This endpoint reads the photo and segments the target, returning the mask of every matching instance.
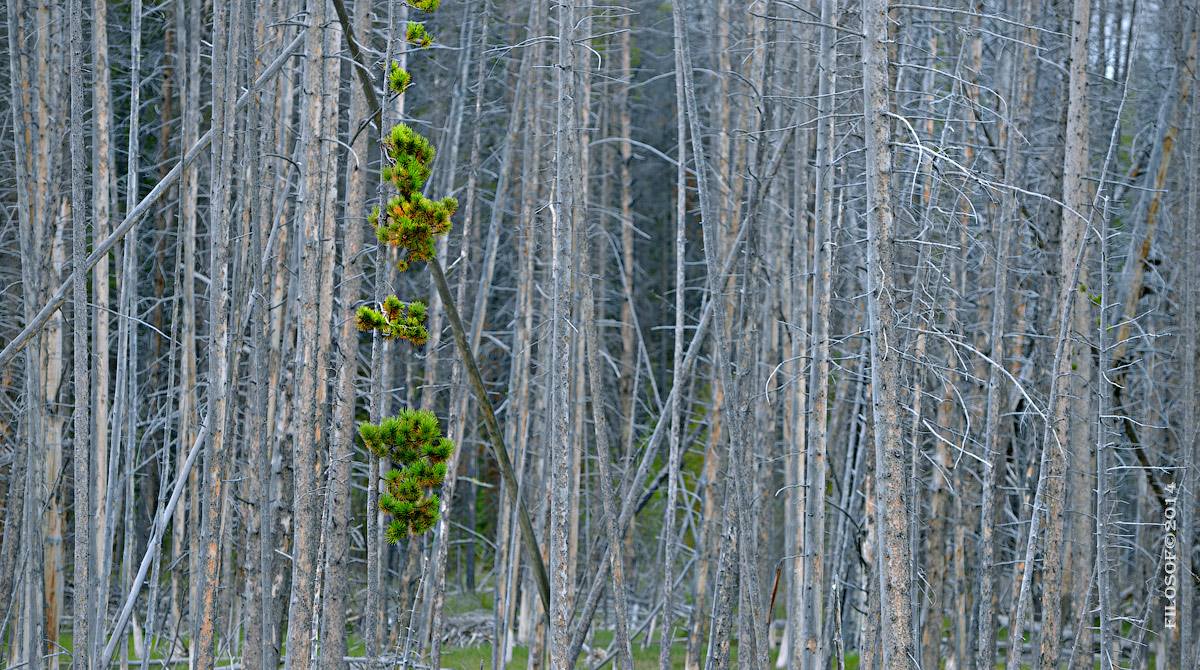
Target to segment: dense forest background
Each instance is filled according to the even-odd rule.
[[[697,0],[691,1],[437,0],[6,0],[0,63],[0,668],[351,667],[704,668],[1198,668],[1197,581],[1200,109],[1196,94],[1199,10],[1188,0]],[[388,459],[371,455],[357,429],[408,409],[428,409],[456,445],[430,510],[440,512],[431,531],[385,539]],[[407,263],[370,213],[396,196],[385,140],[402,121],[437,147],[423,193],[459,203],[434,258]],[[356,313],[391,296],[425,304],[425,343],[360,332]],[[401,95],[388,66],[393,61],[413,79]]]

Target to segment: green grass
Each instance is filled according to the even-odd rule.
[[[478,670],[482,666],[486,670],[491,670],[491,644],[485,644],[473,647],[453,648],[444,650],[441,667],[456,670]],[[635,670],[657,670],[659,658],[659,644],[640,645],[643,637],[639,635],[632,644],[632,650]],[[506,665],[506,670],[525,670],[528,662],[528,649],[524,646],[515,646],[513,653],[513,660]],[[683,670],[686,658],[686,645],[678,644],[671,649],[671,670]],[[606,650],[614,635],[612,630],[597,630],[593,636],[592,647]],[[857,670],[858,659],[856,655],[847,655],[847,670]],[[577,668],[584,670],[589,667],[585,655],[581,655]],[[737,644],[731,646],[731,661],[736,664],[737,656]],[[777,650],[771,650],[770,657],[772,669],[778,654]],[[615,668],[611,661],[607,668]]]
[[[65,667],[69,655],[73,650],[73,634],[69,632],[60,632],[58,643],[61,654],[60,661]],[[159,638],[157,648],[151,650],[150,660],[161,660],[168,657],[161,651],[170,645],[170,640]],[[126,635],[129,657],[131,665],[142,659],[137,653],[132,634]],[[229,657],[217,659],[216,667],[225,667],[231,664]],[[187,668],[187,663],[182,663],[171,666],[175,668]],[[186,645],[186,637],[179,640],[181,645]],[[119,660],[119,655],[114,653],[113,662]],[[166,667],[158,664],[151,666],[157,669]]]
[[[489,612],[493,610],[493,594],[488,591],[478,590],[474,592],[462,593],[449,593],[445,595],[445,605],[444,610],[447,616],[453,616],[457,614],[481,610]]]

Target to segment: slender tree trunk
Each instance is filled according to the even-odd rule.
[[[451,510],[457,484],[459,463],[467,447],[466,428],[471,422],[466,386],[462,379],[462,370],[460,365],[452,372],[453,414],[447,424],[453,426],[456,448],[447,464],[448,479],[443,483],[442,502],[430,562],[428,608],[427,624],[430,635],[430,662],[435,669],[440,668],[444,622],[444,599]],[[463,214],[463,240],[459,260],[463,272],[457,288],[456,305],[465,301],[467,257],[472,245],[473,219],[476,199],[474,190],[482,130],[477,128],[473,135],[471,177],[468,184],[468,205]],[[449,151],[449,165],[445,167],[441,193],[452,190],[458,163],[458,148],[464,111],[461,90],[452,114]],[[478,119],[485,87],[486,53],[490,4],[485,2],[480,20],[482,32],[475,113]],[[464,38],[468,46],[460,56],[459,78],[465,88],[470,66],[474,36],[475,16],[465,19]],[[441,327],[439,318],[436,327],[431,324],[430,358],[426,366],[428,378],[436,373],[435,347],[440,338]],[[475,332],[482,333],[484,316],[477,299],[473,327]],[[485,276],[478,288],[477,298],[485,297],[490,287],[490,276]],[[433,389],[427,388],[422,397],[423,408],[430,409],[433,405]],[[509,156],[516,137],[510,137],[505,150]],[[505,159],[501,175],[507,174],[511,163]],[[445,251],[447,236],[441,239],[439,252]],[[478,338],[472,342],[472,352],[478,352]],[[498,185],[496,208],[500,207],[499,201],[501,181]],[[441,316],[441,310],[437,310],[436,316]],[[473,522],[468,528],[474,530]]]
[[[180,188],[182,258],[184,265],[182,277],[180,379],[178,426],[179,439],[176,454],[176,463],[183,463],[197,430],[197,331],[195,277],[199,172],[198,165],[184,166]],[[190,476],[186,497],[175,510],[171,550],[172,564],[181,559],[186,560],[186,569],[171,570],[171,621],[183,623],[185,610],[194,624],[197,620],[197,589],[194,581],[199,573],[198,533],[188,531],[188,519],[198,520],[198,484],[203,468],[195,468]],[[191,147],[199,136],[200,110],[200,23],[195,1],[181,0],[176,18],[184,38],[180,42],[182,109],[182,147]],[[195,637],[188,636],[188,659],[194,659]]]
[[[247,394],[252,411],[247,420],[247,463],[249,472],[243,495],[248,511],[246,523],[247,545],[245,560],[245,619],[242,652],[242,665],[249,670],[275,670],[268,662],[273,647],[271,579],[274,556],[273,542],[274,508],[271,499],[271,464],[272,428],[269,422],[270,408],[270,344],[271,310],[260,307],[250,314],[249,325],[251,330],[250,385]],[[250,253],[252,290],[260,292],[264,298],[270,294],[270,255],[264,252],[271,241],[268,235],[273,219],[271,205],[271,185],[275,176],[275,160],[267,155],[272,127],[272,103],[262,91],[256,91],[251,97],[252,122],[246,147],[253,147],[247,174],[247,196],[251,198],[250,237]],[[247,41],[265,44],[268,18],[264,12],[257,12],[253,20],[254,29]],[[254,71],[262,71],[262,57],[256,54],[253,63]]]
[[[813,242],[814,268],[811,338],[813,343],[811,378],[812,407],[807,430],[803,523],[803,555],[801,635],[795,642],[801,646],[801,670],[819,670],[823,662],[822,620],[823,606],[826,467],[830,341],[833,237],[833,171],[834,121],[833,114],[835,50],[832,24],[835,20],[836,0],[822,0],[818,72],[818,110],[815,236]]]
[[[216,3],[213,32],[213,90],[221,93],[213,107],[214,146],[210,212],[211,249],[210,286],[210,358],[208,398],[209,412],[207,418],[212,436],[207,444],[202,539],[203,568],[196,664],[202,670],[215,668],[218,615],[218,594],[225,507],[225,482],[231,441],[227,435],[231,357],[236,361],[237,352],[231,352],[230,304],[231,246],[229,193],[233,170],[236,87],[238,83],[235,74],[240,42],[240,2],[235,1],[231,7]]]
[[[671,426],[668,461],[668,489],[663,531],[665,546],[664,568],[663,623],[660,635],[659,670],[671,670],[671,653],[674,640],[674,571],[678,544],[675,540],[676,509],[678,504],[680,477],[682,416],[681,393],[676,393],[669,407]],[[682,374],[685,321],[687,185],[686,150],[687,133],[685,109],[686,105],[682,78],[676,75],[675,84],[677,156],[675,192],[675,270],[674,331],[672,361],[673,376]],[[629,39],[627,34],[621,37],[622,65],[628,67]],[[628,111],[619,109],[622,119],[622,132],[628,132]],[[625,203],[625,183],[622,179],[622,207]],[[675,58],[675,72],[680,72],[678,52]],[[622,19],[622,27],[628,29],[628,17]],[[622,166],[627,165],[627,160],[622,156]]]
[[[867,196],[867,307],[871,336],[871,375],[876,457],[877,491],[878,564],[881,610],[881,662],[885,668],[915,667],[915,643],[912,637],[911,597],[906,588],[911,560],[908,523],[909,488],[903,439],[899,422],[901,396],[898,342],[894,312],[894,296],[899,287],[896,280],[893,257],[895,218],[892,200],[893,155],[890,143],[890,105],[888,0],[865,0],[863,7],[863,68]]]
[[[1180,508],[1178,527],[1179,548],[1196,546],[1196,502],[1200,488],[1200,451],[1197,447],[1200,435],[1197,429],[1197,357],[1199,353],[1200,326],[1197,315],[1197,293],[1200,289],[1200,283],[1195,271],[1188,273],[1184,305],[1184,331],[1186,339],[1184,350],[1185,427],[1184,438],[1180,446],[1182,450],[1182,482],[1180,499],[1184,501]],[[1196,598],[1197,590],[1194,579],[1182,578],[1179,590],[1180,654],[1179,666],[1185,669],[1190,658],[1194,667],[1198,649],[1194,617],[1197,610]],[[1193,180],[1188,183],[1187,210],[1190,220],[1186,230],[1186,250],[1189,268],[1200,258],[1200,182]],[[1200,101],[1192,99],[1190,113],[1192,147],[1200,146]],[[1189,158],[1193,173],[1200,164],[1200,156],[1194,150]],[[1181,551],[1184,566],[1189,565],[1193,551]],[[1200,27],[1200,16],[1197,16],[1195,25]]]
[[[324,533],[326,542],[324,565],[326,591],[322,609],[321,660],[320,667],[335,670],[344,670],[348,667],[343,658],[348,652],[345,625],[345,612],[349,604],[351,571],[349,535],[352,519],[350,507],[355,405],[359,334],[351,319],[343,318],[338,340],[339,352],[330,443],[330,464],[326,499],[328,508]],[[363,274],[361,258],[363,225],[367,202],[367,164],[369,135],[363,132],[353,146],[357,160],[352,156],[347,165],[346,223],[342,249],[342,275],[338,314],[351,315],[360,296]],[[367,100],[361,87],[352,86],[349,124],[351,131],[368,118]],[[364,2],[359,2],[355,8],[355,36],[367,34],[368,12]]]
[[[995,666],[996,638],[995,546],[997,469],[1003,466],[1003,453],[1000,441],[1002,376],[1005,364],[1005,334],[1009,316],[1008,287],[1009,265],[1020,220],[1020,202],[1015,192],[1010,190],[1005,193],[1004,215],[997,227],[996,238],[997,253],[994,274],[990,353],[985,410],[984,443],[986,450],[984,455],[977,562],[978,604],[977,651],[975,665],[977,670],[992,670]],[[1006,179],[1015,186],[1023,178],[1025,159],[1018,146],[1024,127],[1019,117],[1005,132],[1007,141],[1004,163]],[[1018,45],[1010,85],[1010,99],[1026,101],[1031,90],[1031,74],[1027,72],[1028,50],[1022,45]],[[1022,34],[1028,44],[1036,44],[1037,32],[1028,28]],[[1033,1],[1024,3],[1023,16],[1027,25],[1031,20]]]
[[[90,499],[95,501],[92,556],[99,558],[105,554],[105,530],[108,520],[108,506],[103,503],[108,486],[109,374],[109,258],[106,253],[93,269],[95,373],[94,378],[94,420],[93,424],[94,456]],[[100,240],[108,235],[113,187],[113,164],[111,141],[112,115],[107,29],[107,2],[92,0],[92,128],[93,132],[92,161],[93,186],[92,191],[93,239]],[[102,643],[94,627],[90,632],[93,638],[89,642],[93,655]],[[99,608],[104,601],[101,593],[92,599],[92,606]],[[99,578],[97,571],[93,571],[92,578]]]
[[[555,138],[555,169],[552,222],[552,287],[550,330],[551,347],[550,388],[550,496],[549,561],[551,585],[550,617],[550,670],[567,670],[573,666],[573,659],[568,658],[574,584],[569,581],[569,549],[570,485],[572,459],[569,436],[570,353],[573,347],[570,325],[570,285],[573,279],[573,262],[571,256],[571,227],[575,214],[577,155],[576,138],[577,92],[574,50],[576,13],[573,0],[567,0],[558,6],[558,23],[557,126]]]
[[[297,242],[300,246],[300,310],[298,316],[298,340],[296,413],[298,420],[293,451],[294,488],[293,493],[294,535],[291,597],[288,612],[286,668],[298,670],[311,667],[315,650],[311,632],[315,614],[320,527],[317,453],[320,436],[319,416],[321,412],[318,387],[323,384],[325,371],[321,361],[326,348],[321,340],[323,301],[321,279],[323,263],[333,260],[324,258],[323,227],[325,219],[325,195],[331,187],[325,178],[328,153],[323,147],[331,129],[325,127],[326,105],[337,104],[326,96],[327,77],[325,60],[332,46],[331,33],[334,25],[328,11],[328,0],[308,0],[308,16],[312,26],[306,38],[306,67],[304,79],[300,156],[305,170],[302,179]]]
[[[1065,387],[1051,411],[1056,428],[1053,442],[1042,445],[1049,452],[1045,546],[1043,552],[1043,588],[1040,668],[1058,668],[1064,601],[1069,602],[1071,593],[1062,569],[1080,567],[1068,558],[1075,551],[1087,551],[1088,542],[1076,549],[1064,548],[1064,509],[1087,513],[1080,506],[1090,499],[1086,473],[1090,471],[1090,412],[1085,411],[1088,405],[1090,370],[1094,367],[1091,348],[1086,342],[1074,340],[1066,343],[1067,353],[1056,371]],[[1086,274],[1076,264],[1086,257],[1086,219],[1091,200],[1088,179],[1087,37],[1089,29],[1090,1],[1074,0],[1071,24],[1069,95],[1063,179],[1063,204],[1059,275],[1064,285],[1060,294],[1070,297],[1059,307],[1070,314],[1070,327],[1082,334],[1089,330],[1090,302],[1076,299],[1074,276],[1086,283]],[[1070,508],[1064,508],[1065,478],[1067,474],[1067,452],[1070,456]],[[1077,518],[1067,527],[1074,529],[1084,524],[1083,518]]]
[[[91,444],[90,405],[89,314],[87,293],[86,246],[87,210],[84,205],[86,165],[84,151],[84,34],[82,0],[70,0],[70,117],[73,128],[70,134],[71,179],[71,210],[73,249],[72,259],[74,282],[73,290],[74,412],[74,469],[75,531],[73,580],[76,585],[88,585],[91,554],[89,526],[91,521],[90,500],[91,474],[90,462]],[[74,640],[89,641],[90,610],[90,595],[86,589],[76,588],[74,600]],[[73,656],[75,668],[92,668],[95,660],[86,643],[75,645]]]
[[[594,290],[588,260],[591,256],[586,230],[576,230],[576,234],[581,241],[580,257],[582,261],[583,287],[583,329],[587,344],[587,359],[593,420],[595,431],[600,481],[600,492],[603,510],[603,520],[610,547],[620,547],[620,538],[618,530],[609,442],[609,432],[602,388],[602,369],[599,362],[600,345],[596,328]],[[612,587],[615,603],[615,642],[621,669],[634,670],[629,630],[629,620],[622,551],[609,551],[613,580]],[[673,524],[668,523],[664,537],[669,553],[674,542]],[[669,640],[664,646],[669,658]],[[670,628],[670,624],[664,623],[664,631]]]

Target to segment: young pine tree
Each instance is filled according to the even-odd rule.
[[[409,535],[421,534],[430,530],[439,519],[440,497],[433,491],[441,486],[447,473],[447,462],[456,446],[452,440],[442,436],[437,416],[427,410],[404,409],[397,415],[383,419],[379,424],[362,423],[358,431],[367,449],[377,458],[387,457],[396,466],[384,475],[386,490],[379,498],[379,508],[392,516],[384,536],[393,545]],[[432,259],[436,252],[436,237],[449,231],[457,202],[452,197],[431,201],[420,191],[429,176],[435,150],[429,141],[401,122],[382,143],[387,160],[381,176],[398,192],[387,203],[382,213],[377,206],[368,217],[380,242],[400,249],[399,270],[406,271],[411,262]],[[387,340],[404,339],[419,347],[429,339],[425,324],[426,306],[420,302],[407,303],[390,294],[377,309],[364,305],[355,314],[355,324],[361,332],[377,331]],[[402,95],[412,82],[409,74],[393,61],[388,72],[388,86],[393,93]],[[408,23],[406,38],[413,44],[425,48],[433,41],[420,23]],[[410,3],[428,12],[437,6],[436,0]]]

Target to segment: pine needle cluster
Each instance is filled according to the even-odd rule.
[[[428,332],[425,326],[426,310],[425,304],[419,301],[404,303],[394,295],[388,295],[378,311],[366,305],[360,306],[355,316],[355,325],[362,333],[377,329],[386,340],[404,339],[416,346],[422,346],[428,339]]]
[[[417,535],[428,531],[439,519],[440,497],[430,490],[442,484],[447,474],[447,460],[452,455],[455,445],[453,441],[441,435],[438,419],[428,410],[405,409],[399,415],[387,418],[377,425],[368,423],[359,425],[359,433],[365,445],[378,458],[386,457],[401,467],[391,469],[384,477],[386,492],[380,496],[379,507],[393,517],[386,530],[386,540],[394,545],[410,534]]]
[[[415,22],[409,22],[407,26],[406,37],[407,41],[415,46],[426,48],[430,46],[433,40],[432,36],[428,35],[423,24]]]
[[[411,262],[429,260],[434,256],[437,236],[447,233],[451,227],[451,218],[457,207],[457,202],[452,196],[432,201],[420,191],[430,174],[435,152],[430,142],[406,124],[398,123],[382,143],[389,162],[382,170],[382,178],[394,186],[399,193],[388,201],[382,221],[377,207],[370,213],[369,220],[380,242],[403,250],[397,265],[401,271],[406,270]],[[389,72],[389,85],[394,92],[401,93],[411,84],[411,77],[394,62]],[[421,40],[429,40],[422,27],[415,35]],[[413,37],[414,30],[411,23],[407,33]]]

